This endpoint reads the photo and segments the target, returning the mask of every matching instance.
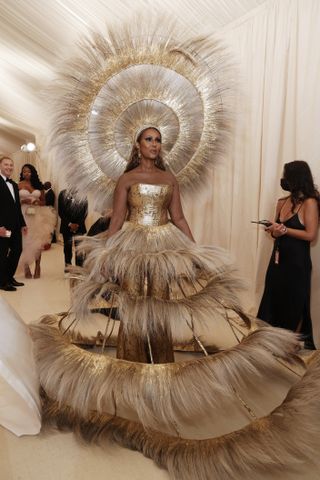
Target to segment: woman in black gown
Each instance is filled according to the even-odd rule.
[[[319,223],[320,201],[319,193],[315,187],[310,169],[307,163],[303,161],[294,161],[285,164],[281,186],[284,190],[291,192],[289,196],[278,200],[276,210],[276,220],[267,230],[275,240],[272,254],[266,275],[264,292],[257,316],[274,326],[285,328],[301,333],[305,342],[305,348],[314,348],[310,310],[311,273],[312,267],[310,253],[310,244],[316,237]]]

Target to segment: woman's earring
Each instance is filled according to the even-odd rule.
[[[138,150],[138,154],[139,162],[141,159],[141,154],[140,150]]]

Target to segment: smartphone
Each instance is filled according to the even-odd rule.
[[[273,224],[267,220],[260,220],[258,221],[251,221],[251,223],[254,223],[262,225],[266,227],[269,227]]]

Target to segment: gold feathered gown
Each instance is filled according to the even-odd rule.
[[[53,316],[48,316],[32,329],[43,394],[43,415],[63,427],[70,427],[89,440],[99,440],[106,436],[123,445],[140,451],[168,470],[171,478],[177,480],[284,479],[307,469],[318,461],[317,449],[320,442],[320,359],[315,353],[307,365],[298,355],[299,343],[295,335],[285,330],[273,328],[243,314],[237,300],[236,291],[239,285],[222,250],[214,247],[197,246],[168,220],[167,211],[173,188],[168,185],[153,185],[137,183],[130,188],[128,195],[128,218],[121,230],[108,239],[100,237],[82,239],[82,247],[86,252],[86,261],[73,292],[73,299],[68,328]],[[84,350],[73,344],[72,340],[90,325],[94,327],[96,320],[89,307],[102,300],[117,307],[120,316],[116,358],[109,355]],[[194,352],[174,358],[174,349],[176,345]],[[103,316],[104,334],[108,337],[111,320]]]

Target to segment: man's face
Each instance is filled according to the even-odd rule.
[[[7,177],[11,177],[12,173],[13,173],[14,165],[12,160],[8,158],[4,158],[0,163],[0,170],[1,174]]]

